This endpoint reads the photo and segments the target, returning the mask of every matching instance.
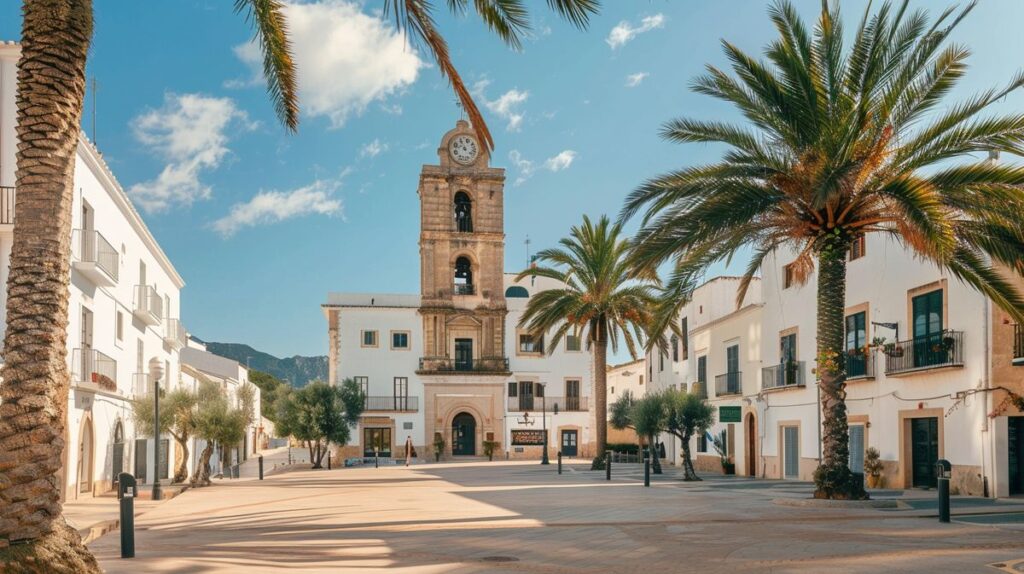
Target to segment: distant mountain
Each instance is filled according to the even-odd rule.
[[[294,388],[303,387],[309,382],[315,380],[327,381],[328,371],[328,360],[326,356],[297,356],[281,359],[267,353],[259,351],[245,344],[231,343],[205,342],[207,349],[214,354],[234,360],[243,365],[248,364],[250,368],[268,373],[280,379],[289,381]]]

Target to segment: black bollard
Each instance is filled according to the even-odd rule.
[[[649,488],[650,484],[650,476],[651,462],[650,455],[644,459],[644,486]]]
[[[328,451],[327,456],[327,469],[330,470],[332,469],[332,464],[331,453],[332,452]]]
[[[608,450],[605,454],[606,454],[606,480],[610,481],[611,479],[612,451]]]
[[[936,470],[938,493],[938,501],[939,521],[943,523],[950,523],[950,491],[951,465],[946,459],[940,459],[935,464]]]
[[[258,458],[258,464],[259,480],[263,480],[264,478],[264,459],[262,455],[261,454]]]
[[[562,473],[562,453],[560,450],[558,453],[558,474],[561,475]]]
[[[128,473],[119,473],[118,478],[118,495],[120,508],[121,558],[133,558],[135,554],[134,509],[134,500],[137,492],[135,477]]]

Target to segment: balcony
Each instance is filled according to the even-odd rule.
[[[425,374],[498,374],[509,374],[509,362],[508,358],[498,357],[466,358],[454,359],[447,357],[422,357],[419,361],[419,367],[416,373]]]
[[[705,400],[708,398],[707,393],[707,387],[706,382],[702,381],[699,381],[692,383],[690,392],[700,398]]]
[[[473,284],[455,283],[453,286],[453,295],[457,295],[461,296],[466,295],[474,295],[475,289]]]
[[[364,403],[364,411],[369,412],[415,412],[419,410],[418,397],[412,396],[366,396]]]
[[[876,348],[871,348],[865,349],[852,349],[847,351],[846,362],[846,376],[847,380],[869,379],[875,379]]]
[[[149,285],[136,285],[135,290],[133,314],[143,322],[148,325],[156,325],[162,322],[163,316],[163,301],[154,287]]]
[[[947,330],[941,333],[888,344],[883,347],[883,352],[886,356],[886,375],[897,375],[940,368],[963,366],[963,332]]]
[[[762,390],[772,390],[788,388],[800,388],[806,385],[804,376],[805,366],[805,362],[801,361],[789,361],[789,363],[770,366],[762,369]]]
[[[13,224],[15,211],[15,187],[11,186],[0,186],[0,224]]]
[[[716,396],[725,396],[742,395],[742,387],[741,372],[731,372],[715,376]]]
[[[101,389],[112,392],[117,392],[117,374],[116,361],[98,350],[85,348],[73,349],[72,358],[72,371],[73,380],[77,383],[85,383],[95,385]]]
[[[179,319],[169,318],[166,323],[164,337],[164,341],[174,349],[180,349],[187,345],[187,336],[186,331]]]
[[[549,412],[554,412],[556,404],[559,412],[587,412],[589,408],[588,397],[568,396],[550,396],[546,397],[532,396],[507,397],[507,411],[512,412],[539,412],[545,409]]]
[[[73,266],[95,284],[99,286],[111,286],[117,284],[119,272],[119,253],[98,231],[77,229],[72,231]]]
[[[1024,327],[1019,324],[1014,324],[1014,335],[1013,356],[1012,365],[1024,366]]]

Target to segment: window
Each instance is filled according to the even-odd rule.
[[[564,410],[569,411],[580,411],[581,407],[580,386],[581,384],[579,380],[571,379],[565,381],[565,397]]]
[[[697,383],[706,383],[707,379],[707,359],[706,355],[698,357],[697,364]]]
[[[582,347],[581,343],[581,339],[579,336],[571,335],[566,335],[566,351],[573,352],[580,352]]]
[[[473,232],[472,217],[472,210],[470,196],[464,191],[460,191],[455,194],[454,203],[454,216],[457,232]]]
[[[697,452],[702,453],[708,452],[708,447],[707,430],[703,430],[698,436],[697,445]]]
[[[865,234],[859,234],[854,238],[849,251],[849,260],[852,261],[863,257],[866,253],[865,249],[866,249]]]
[[[394,377],[393,382],[393,393],[395,404],[395,410],[408,410],[409,397],[408,390],[408,377]]]
[[[673,356],[673,362],[679,362],[680,357],[679,356],[679,339],[676,335],[672,335],[671,340],[671,344]]]
[[[364,434],[363,453],[365,457],[381,456],[386,458],[391,456],[391,428],[364,428]]]
[[[455,266],[453,292],[456,295],[470,295],[474,294],[472,265],[470,260],[466,256],[461,256],[456,259]]]
[[[541,386],[536,384],[532,381],[519,381],[519,411],[530,411],[534,410],[534,391]]]
[[[681,321],[681,333],[682,337],[681,356],[682,360],[688,360],[688,322],[687,317],[683,317]]]
[[[615,394],[615,387],[613,386],[610,387],[610,392],[611,394]]]
[[[639,384],[641,387],[644,383],[644,377],[645,376],[641,375],[639,377]]]
[[[116,339],[118,343],[123,342],[124,338],[124,316],[122,311],[118,310],[116,312],[115,325],[115,329]]]
[[[409,332],[405,331],[391,331],[391,348],[397,350],[409,350]]]
[[[518,396],[518,384],[515,382],[508,382],[508,397],[513,398]]]
[[[659,351],[659,372],[664,372],[665,355],[663,352]]]
[[[505,292],[505,298],[529,298],[529,293],[527,289],[521,286],[515,286],[515,285],[507,288]]]
[[[797,356],[796,337],[796,333],[789,333],[780,337],[780,364],[788,364],[796,360]]]
[[[519,336],[519,354],[541,354],[544,352],[543,335],[537,336],[521,333]]]
[[[913,367],[923,367],[941,364],[949,361],[949,350],[943,347],[944,334],[943,299],[943,290],[939,289],[912,298],[912,305]]]
[[[358,386],[364,397],[369,395],[368,382],[368,376],[356,376],[352,378]]]
[[[858,377],[867,375],[868,359],[866,351],[867,340],[866,333],[866,312],[861,311],[847,316],[845,320],[845,338],[844,347],[847,353],[846,362],[846,372],[849,377]]]
[[[783,271],[784,276],[783,281],[783,288],[787,289],[794,285],[795,279],[795,274],[794,265],[795,264],[791,263],[784,266]]]
[[[377,340],[378,332],[374,330],[366,330],[361,332],[361,347],[377,347],[378,345]]]

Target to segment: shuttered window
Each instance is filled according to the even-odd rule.
[[[857,473],[864,473],[865,429],[864,425],[849,425],[849,446],[850,456],[849,465],[852,472]]]
[[[798,478],[799,474],[799,431],[798,427],[784,427],[783,431],[784,437],[784,478]]]

